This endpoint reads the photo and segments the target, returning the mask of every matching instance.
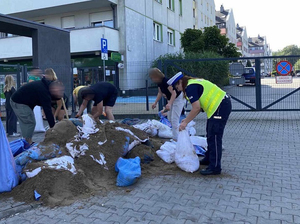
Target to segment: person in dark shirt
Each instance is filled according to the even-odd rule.
[[[112,112],[112,109],[115,104],[116,101],[118,96],[118,92],[116,87],[112,84],[107,82],[100,82],[88,87],[87,87],[81,91],[81,95],[83,100],[82,104],[76,116],[77,117],[81,116],[83,112],[87,106],[89,101],[93,99],[94,103],[92,110],[92,115],[94,119],[98,119],[103,113],[103,107],[105,107],[105,112],[108,120],[114,120],[114,116]]]
[[[18,137],[21,135],[17,133],[17,118],[10,104],[10,100],[13,93],[16,91],[14,87],[15,84],[13,76],[9,75],[8,74],[5,78],[4,94],[6,99],[5,105],[6,111],[6,129],[8,136]]]
[[[179,129],[179,122],[182,110],[186,101],[183,96],[182,92],[178,91],[168,84],[168,80],[162,72],[157,68],[154,68],[149,70],[149,75],[152,81],[158,85],[158,92],[157,97],[153,105],[152,104],[152,109],[155,109],[157,107],[157,103],[158,103],[164,95],[168,101],[168,102],[165,109],[169,111],[168,116],[172,126],[172,137],[174,141],[178,141],[177,140]]]
[[[42,80],[38,81],[31,82],[23,86],[19,89],[13,94],[10,102],[13,109],[19,121],[22,135],[29,144],[32,144],[32,138],[34,130],[36,123],[33,111],[34,106],[41,106],[43,109],[50,127],[50,128],[54,127],[55,123],[54,117],[52,113],[51,106],[51,101],[52,97],[56,99],[60,99],[63,95],[63,91],[62,86],[58,83],[49,81],[43,78]]]
[[[190,122],[202,111],[206,112],[208,118],[206,127],[208,148],[204,158],[200,162],[201,165],[208,165],[207,169],[202,170],[199,172],[203,175],[216,175],[221,173],[222,144],[222,140],[226,124],[232,109],[230,97],[219,87],[209,81],[202,79],[198,79],[186,76],[182,74],[178,74],[170,79],[170,83],[179,91],[183,91],[192,105],[192,109],[186,118],[181,123],[179,129],[184,130],[189,122]]]

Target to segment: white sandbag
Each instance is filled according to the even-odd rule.
[[[89,139],[89,135],[97,133],[99,130],[99,128],[96,128],[96,123],[93,119],[93,118],[86,114],[82,116],[83,122],[83,127],[77,126],[78,131],[79,131],[78,135],[74,136],[75,137],[75,141],[80,141],[82,139]]]
[[[175,154],[175,162],[178,167],[183,170],[187,172],[191,172],[192,173],[198,170],[200,165],[198,157],[196,153],[193,145],[190,139],[190,137],[187,130],[183,130],[185,131],[180,131],[178,135],[178,139]]]
[[[47,169],[64,170],[68,171],[74,174],[78,173],[77,172],[76,169],[74,165],[74,159],[70,156],[64,156],[60,157],[51,159],[41,162],[40,167],[38,167],[32,170],[30,169],[26,169],[25,167],[24,171],[27,177],[30,178],[31,178],[39,174],[43,169]]]
[[[149,119],[148,122],[146,122],[141,124],[133,125],[133,127],[143,131],[150,135],[152,137],[156,136],[158,134],[158,130],[154,127],[153,126],[151,121]]]
[[[35,132],[44,132],[46,131],[44,126],[43,121],[41,107],[39,106],[35,106],[33,111],[35,116],[36,125],[34,131]]]
[[[137,136],[131,131],[128,129],[123,128],[119,127],[114,128],[118,131],[122,131],[128,133],[129,134],[134,138],[141,142],[145,142],[149,140],[148,136],[146,139],[141,139]]]
[[[167,163],[171,164],[172,163],[175,161],[175,154],[176,146],[176,142],[165,142],[160,148],[160,150],[156,151],[156,153],[161,159]]]
[[[82,146],[81,144],[77,150],[77,147],[72,145],[74,144],[72,142],[70,143],[66,143],[66,147],[68,151],[73,158],[78,158],[83,155],[85,155],[85,152],[90,149],[89,148],[87,144],[85,142]]]
[[[158,137],[163,138],[171,139],[172,137],[172,129],[166,125],[156,120],[152,120],[152,126],[156,128],[157,130],[158,128]]]
[[[190,136],[195,136],[196,135],[196,131],[195,127],[194,127],[196,123],[194,122],[196,121],[193,121],[189,122],[186,128],[186,129],[188,132]]]
[[[190,139],[193,145],[200,146],[203,148],[207,148],[208,144],[207,143],[207,138],[198,136],[190,136]]]

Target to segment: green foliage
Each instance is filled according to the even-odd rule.
[[[220,86],[228,84],[229,65],[229,61],[194,61],[182,62],[184,61],[173,62],[173,65],[167,65],[165,72],[164,68],[166,64],[165,61],[167,60],[171,60],[194,59],[217,58],[222,58],[220,55],[214,52],[210,52],[204,51],[206,52],[198,53],[192,52],[188,52],[184,54],[180,53],[172,54],[168,54],[161,56],[154,61],[152,65],[154,67],[158,67],[158,61],[161,60],[162,64],[163,72],[169,77],[171,77],[181,70],[180,68],[186,71],[185,75],[191,75],[197,77],[206,79]]]
[[[252,67],[252,64],[250,60],[247,60],[246,67]]]
[[[181,41],[182,48],[184,49],[184,52],[202,52],[204,49],[204,45],[203,38],[201,38],[203,33],[201,30],[197,29],[186,29],[186,31],[182,34]]]
[[[300,48],[296,45],[290,45],[288,46],[287,46],[281,50],[278,51],[273,53],[274,56],[280,56],[285,55],[283,56],[294,55],[300,55]]]
[[[300,58],[295,64],[294,66],[295,70],[300,70]]]
[[[204,28],[204,33],[200,30],[194,29],[186,29],[181,38],[181,44],[183,49],[185,53],[189,52],[200,53],[207,51],[218,53],[220,55],[226,57],[239,57],[242,55],[236,50],[238,50],[234,44],[230,43],[228,38],[220,33],[220,31],[217,26],[208,27]]]

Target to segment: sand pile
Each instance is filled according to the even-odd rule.
[[[40,145],[46,146],[53,143],[59,145],[61,152],[59,156],[70,155],[66,147],[66,143],[72,142],[74,146],[80,147],[80,145],[86,144],[89,148],[84,155],[74,159],[74,163],[77,173],[75,175],[68,171],[55,170],[51,169],[44,169],[33,178],[29,178],[21,184],[15,188],[8,195],[19,201],[34,202],[34,189],[41,195],[40,202],[50,206],[71,204],[75,200],[88,197],[97,193],[105,193],[108,191],[117,189],[116,185],[115,187],[117,174],[115,171],[115,163],[124,153],[124,147],[129,137],[131,143],[136,140],[133,136],[125,132],[116,130],[116,127],[128,129],[140,139],[148,139],[147,133],[124,124],[114,123],[97,124],[96,126],[99,130],[96,134],[92,134],[89,139],[83,139],[77,143],[74,137],[78,132],[77,129],[71,121],[66,120],[57,124],[54,129],[48,130],[44,141]],[[150,139],[153,147],[142,144],[135,147],[127,154],[127,158],[134,158],[138,155],[142,161],[146,158],[152,158],[153,162],[142,163],[142,175],[159,174],[165,174],[174,170],[178,170],[174,164],[170,165],[165,163],[156,155],[155,151],[159,149],[161,145],[165,141],[158,139]],[[26,166],[25,169],[33,169],[41,166],[42,161],[34,161]],[[94,160],[101,160],[100,154],[105,155],[106,165],[101,165]],[[99,146],[99,142],[106,142]]]

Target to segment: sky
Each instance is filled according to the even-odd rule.
[[[267,37],[267,41],[270,45],[272,51],[282,50],[285,46],[294,44],[300,46],[300,29],[298,24],[300,19],[300,0],[283,0],[285,1],[277,0],[215,0],[216,10],[219,11],[222,3],[225,9],[233,9],[235,20],[240,26],[246,26],[248,35],[253,37],[258,35]]]

